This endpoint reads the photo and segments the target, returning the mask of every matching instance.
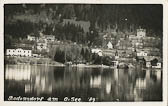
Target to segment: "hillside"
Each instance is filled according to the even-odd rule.
[[[109,27],[113,29],[117,26],[117,30],[122,32],[125,30],[134,30],[140,26],[146,29],[149,36],[153,36],[155,35],[161,37],[162,33],[162,5],[120,5],[114,4],[116,5],[104,4],[106,5],[100,4],[44,4],[14,4],[10,5],[6,4],[5,7],[5,38],[15,39],[24,38],[29,34],[33,32],[35,36],[38,36],[40,30],[45,34],[51,34],[55,35],[57,39],[64,40],[71,40],[75,42],[85,43],[88,42],[92,42],[100,36],[98,32],[105,30]],[[75,16],[76,21],[85,21],[90,22],[89,30],[95,32],[93,33],[89,32],[85,34],[80,26],[76,26],[72,24],[67,24],[62,27],[63,19],[70,19],[74,18]]]

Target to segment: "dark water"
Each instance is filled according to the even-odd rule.
[[[81,101],[162,101],[162,71],[158,70],[159,71],[153,70],[144,70],[138,69],[134,70],[112,69],[92,68],[88,68],[62,67],[47,66],[15,65],[5,65],[5,100],[9,100],[9,96],[18,97],[18,96],[25,97],[44,97],[44,102],[52,96],[52,101],[63,101],[68,100],[73,102],[72,97],[78,98],[77,100],[80,98]]]

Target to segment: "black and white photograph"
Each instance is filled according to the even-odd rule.
[[[4,11],[4,33],[3,37],[4,41],[4,101],[9,102],[13,101],[22,102],[76,102],[158,102],[163,102],[164,92],[163,76],[165,71],[163,62],[164,58],[163,54],[164,50],[163,41],[164,41],[163,32],[163,4],[116,4],[76,3],[9,3],[3,5]]]

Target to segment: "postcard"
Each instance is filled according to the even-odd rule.
[[[1,48],[3,48],[1,51],[1,69],[0,106],[19,105],[103,105],[113,105],[117,106],[128,105],[135,106],[133,105],[156,106],[167,106],[167,79],[167,45],[168,23],[167,19],[168,15],[168,7],[167,2],[163,0],[137,1],[111,1],[107,0],[103,1],[98,0],[88,1],[90,0],[79,1],[75,0],[65,1],[53,1],[49,0],[39,1],[35,0],[29,1],[19,0],[12,1],[6,0],[1,3]]]

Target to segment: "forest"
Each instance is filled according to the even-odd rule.
[[[133,24],[135,28],[140,26],[148,30],[152,30],[158,36],[162,34],[162,26],[163,10],[162,5],[154,5],[133,4],[135,5],[127,4],[128,5],[120,4],[67,4],[16,4],[8,5],[8,3],[5,7],[4,16],[5,14],[5,34],[11,34],[14,36],[27,36],[25,35],[31,32],[36,32],[43,29],[45,33],[58,35],[58,39],[65,35],[63,33],[60,37],[61,30],[66,31],[67,30],[59,26],[62,21],[62,19],[69,19],[73,17],[77,17],[77,20],[91,21],[91,25],[90,29],[93,30],[95,29],[95,22],[102,29],[106,29],[109,24],[112,28],[116,23],[118,26],[118,30],[123,30],[124,27],[128,27]],[[31,15],[33,17],[27,18],[23,18],[15,19],[15,16],[29,16]],[[41,16],[41,17],[34,21],[30,21],[34,18],[33,16],[39,16],[37,15]],[[44,17],[48,19],[48,21],[44,20],[41,19]],[[75,29],[70,24],[69,28]],[[76,32],[78,32],[83,31],[79,28],[80,30]],[[76,31],[77,30],[72,31],[75,33]],[[76,36],[76,33],[72,35]],[[13,31],[8,31],[9,29]],[[20,32],[19,30],[15,29],[20,29]],[[54,30],[52,29],[55,28]]]

